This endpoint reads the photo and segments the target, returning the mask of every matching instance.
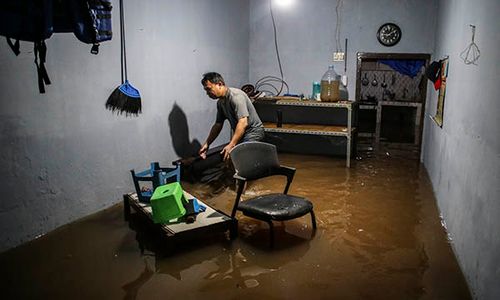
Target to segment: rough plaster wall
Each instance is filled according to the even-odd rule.
[[[439,59],[446,55],[450,56],[444,112],[444,123],[441,129],[428,117],[435,115],[437,94],[429,84],[428,102],[424,128],[424,144],[422,158],[433,184],[439,207],[446,223],[448,231],[453,241],[452,245],[476,299],[500,299],[500,163],[500,103],[498,95],[500,33],[498,17],[500,10],[500,3],[496,0],[465,1],[467,0],[447,1],[439,1],[434,59]],[[475,40],[482,53],[477,66],[464,64],[459,55],[471,41],[471,31],[468,24],[477,25]]]
[[[382,0],[378,1],[362,0],[344,0],[341,17],[340,48],[344,48],[345,38],[348,38],[347,65],[349,99],[355,99],[356,56],[358,52],[411,53],[431,53],[434,47],[435,0]],[[334,64],[337,73],[344,74],[344,62],[333,62],[333,53],[337,46],[335,42],[336,16],[336,0],[294,0],[292,6],[284,8],[274,4],[273,9],[277,28],[279,48],[285,80],[289,85],[292,93],[311,95],[313,81],[320,81],[329,64]],[[270,75],[279,76],[279,70],[275,52],[273,33],[268,0],[255,0],[250,2],[250,81],[254,83],[263,76]],[[395,47],[384,47],[377,42],[376,33],[379,27],[386,22],[394,22],[402,28],[402,39]]]
[[[137,1],[125,0],[125,10],[129,80],[141,93],[144,113],[136,119],[113,115],[104,109],[104,103],[111,92],[120,82],[120,51],[118,1],[114,1],[113,19],[114,39],[101,45],[99,56],[89,54],[90,47],[77,41],[72,34],[55,34],[48,40],[47,69],[52,82],[44,95],[38,93],[36,71],[33,61],[32,44],[21,42],[21,55],[16,57],[2,38],[0,44],[0,163],[1,189],[3,194],[0,200],[0,251],[8,249],[71,221],[119,202],[122,194],[133,189],[129,169],[145,169],[152,160],[167,166],[174,160],[193,151],[204,140],[215,117],[215,105],[204,93],[200,84],[201,74],[215,69],[225,75],[228,85],[240,86],[248,81],[248,1],[216,0],[159,0]],[[216,143],[225,142],[230,136],[226,129]]]

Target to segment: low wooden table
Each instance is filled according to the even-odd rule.
[[[153,226],[160,230],[168,242],[175,239],[175,243],[181,240],[190,240],[202,237],[208,234],[229,232],[229,237],[232,241],[237,235],[237,220],[230,217],[223,212],[213,208],[198,199],[198,203],[206,207],[205,211],[197,214],[196,220],[192,223],[187,223],[183,221],[161,224],[154,224],[152,217],[152,209],[150,204],[139,202],[138,198],[136,193],[129,193],[123,195],[124,205],[124,210],[125,218],[127,221],[131,213],[131,208],[138,214],[142,215]],[[184,191],[186,199],[194,199],[192,195]]]

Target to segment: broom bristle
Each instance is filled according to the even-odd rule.
[[[120,115],[124,113],[127,117],[131,115],[137,116],[141,111],[142,107],[141,102],[141,97],[131,97],[124,94],[118,86],[109,97],[105,105],[106,109],[111,110],[114,114],[115,112]]]

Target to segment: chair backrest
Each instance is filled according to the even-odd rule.
[[[280,165],[277,153],[276,146],[268,143],[259,142],[255,142],[246,142],[239,144],[232,149],[230,155],[237,174],[250,180],[261,178],[272,174]]]

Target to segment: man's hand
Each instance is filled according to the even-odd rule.
[[[230,153],[231,151],[235,146],[234,144],[230,143],[224,147],[221,152],[220,152],[223,157],[224,162],[225,161],[230,157]]]
[[[198,153],[202,159],[206,159],[207,155],[208,148],[209,148],[207,143],[204,143],[200,149]]]

